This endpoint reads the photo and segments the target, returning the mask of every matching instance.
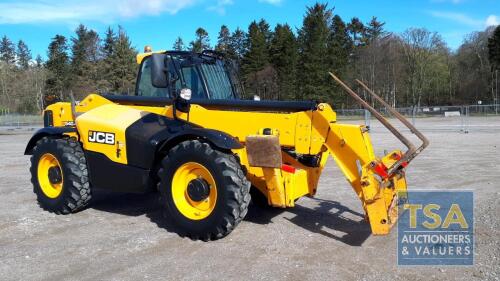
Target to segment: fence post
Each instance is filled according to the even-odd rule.
[[[371,116],[370,112],[368,110],[364,110],[365,124],[365,126],[370,126],[370,122]]]
[[[416,107],[415,104],[412,108],[412,125],[415,126],[415,120],[416,122],[415,117],[416,111]]]
[[[465,106],[465,126],[464,131],[465,133],[469,133],[468,126],[470,112],[469,111],[469,106]]]

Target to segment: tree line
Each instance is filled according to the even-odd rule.
[[[245,99],[258,95],[262,99],[285,100],[314,100],[332,103],[335,108],[354,108],[353,102],[328,75],[326,71],[331,71],[354,86],[353,79],[360,79],[395,107],[443,105],[474,104],[480,100],[484,103],[494,103],[498,89],[498,73],[500,69],[500,27],[490,27],[483,31],[473,32],[465,37],[461,46],[455,51],[450,50],[439,34],[423,28],[410,28],[398,35],[385,29],[385,24],[376,17],[365,23],[355,17],[345,22],[328,4],[317,3],[306,10],[301,27],[295,30],[287,24],[277,24],[273,29],[265,19],[250,22],[247,30],[237,29],[231,32],[226,25],[221,26],[216,41],[212,45],[208,32],[200,26],[195,32],[195,39],[186,45],[180,35],[173,44],[172,50],[200,52],[205,49],[215,49],[234,61],[245,90]],[[134,92],[137,69],[135,58],[137,52],[126,32],[121,26],[116,31],[109,27],[103,36],[83,25],[79,25],[70,39],[58,34],[52,38],[47,51],[47,60],[43,61],[39,55],[33,60],[30,49],[22,40],[15,44],[5,35],[0,42],[0,107],[20,112],[38,112],[47,105],[60,100],[68,100],[72,93],[78,100],[91,92],[110,92],[130,94]],[[361,89],[354,87],[359,93],[365,94]]]

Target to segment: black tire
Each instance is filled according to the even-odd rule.
[[[75,140],[68,138],[57,139],[45,137],[37,142],[33,150],[33,154],[31,158],[31,179],[38,202],[41,207],[46,210],[58,214],[67,214],[76,212],[85,208],[89,203],[91,199],[91,188],[89,183],[87,166],[85,157],[82,149],[80,143]],[[61,166],[62,180],[62,190],[58,196],[54,198],[48,197],[43,191],[40,185],[38,177],[38,164],[42,156],[48,153],[52,154],[57,159]]]
[[[213,148],[208,144],[197,140],[189,140],[181,143],[172,148],[162,162],[158,175],[161,180],[159,184],[162,205],[165,209],[165,215],[179,228],[180,236],[187,236],[194,240],[200,239],[206,241],[219,239],[229,234],[243,219],[247,213],[249,203],[251,199],[249,193],[250,185],[240,164],[237,160],[234,155],[217,150]],[[207,217],[200,220],[194,220],[185,216],[179,211],[174,202],[172,194],[172,183],[173,177],[178,168],[189,162],[194,162],[203,165],[210,173],[213,177],[217,190],[217,197],[213,211]]]

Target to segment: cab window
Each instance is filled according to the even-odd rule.
[[[140,72],[136,96],[161,97],[169,97],[168,90],[167,88],[157,88],[152,85],[151,78],[151,61],[148,57],[143,60]]]
[[[192,98],[197,99],[207,98],[203,82],[201,76],[199,68],[195,65],[185,66],[181,67],[180,71],[182,76],[182,79],[185,83],[187,88],[191,89],[192,94]],[[182,87],[182,83],[180,79],[175,82],[175,87],[178,92]],[[178,60],[180,66],[185,58],[180,57],[174,57],[174,59]],[[170,68],[173,68],[172,62],[169,65]]]

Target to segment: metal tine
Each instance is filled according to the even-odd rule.
[[[405,145],[408,149],[401,158],[388,169],[388,173],[391,174],[402,165],[402,163],[410,161],[428,145],[428,140],[400,114],[384,101],[365,85],[361,83],[362,86],[373,96],[386,107],[400,120],[406,125],[410,125],[409,129],[416,134],[423,142],[422,146],[417,149],[413,143],[398,130],[379,112],[364,100],[355,92],[340,79],[332,73],[328,72],[333,79],[338,83],[361,105],[371,113],[378,120]],[[355,80],[359,83],[361,81]]]
[[[422,145],[418,148],[416,150],[414,154],[411,158],[412,159],[417,155],[429,145],[429,140],[414,126],[402,115],[396,110],[391,106],[383,99],[375,93],[361,81],[357,79],[354,80],[359,84],[367,91],[379,102],[399,120],[414,134],[422,141]]]

